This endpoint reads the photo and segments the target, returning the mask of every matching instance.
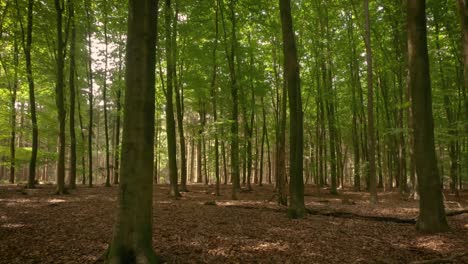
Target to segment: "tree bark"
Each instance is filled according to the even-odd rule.
[[[108,124],[107,89],[107,85],[108,63],[108,42],[107,25],[108,27],[107,1],[103,1],[104,7],[103,13],[104,19],[103,23],[104,43],[105,48],[104,53],[104,68],[103,85],[102,90],[103,88],[103,99],[104,121],[105,143],[105,151],[106,173],[106,178],[105,187],[111,187],[110,178],[110,173],[111,175],[110,166],[110,155],[109,132]]]
[[[235,9],[237,0],[230,0],[229,6],[231,21],[231,39],[230,48],[228,47],[226,25],[224,17],[223,7],[220,8],[223,25],[226,54],[228,64],[230,80],[232,105],[231,114],[231,152],[230,150],[231,158],[231,168],[232,190],[232,199],[237,201],[237,192],[240,188],[239,158],[239,150],[238,127],[238,86],[236,74],[235,63],[237,54],[236,51],[237,42],[236,31],[236,14]]]
[[[76,151],[76,146],[75,119],[75,99],[76,95],[75,86],[75,59],[76,31],[74,9],[74,0],[69,0],[69,17],[71,25],[71,36],[70,51],[70,55],[69,90],[69,97],[70,103],[69,107],[70,111],[69,125],[70,135],[70,163],[69,186],[70,189],[75,189],[76,187],[77,156]]]
[[[288,91],[290,118],[290,168],[289,172],[290,176],[290,201],[288,211],[289,218],[301,218],[305,215],[304,195],[303,172],[303,119],[301,95],[299,66],[291,12],[291,4],[290,0],[279,0],[281,21],[282,26],[285,81]]]
[[[120,169],[119,206],[116,223],[114,227],[114,234],[106,258],[106,263],[118,264],[131,263],[158,263],[152,247],[152,223],[153,216],[152,209],[153,187],[154,130],[155,110],[155,55],[157,16],[157,8],[158,0],[146,0],[142,1],[130,0],[129,4],[126,65],[126,86],[122,143],[122,165]]]
[[[65,186],[65,146],[66,142],[65,133],[65,129],[66,115],[64,97],[64,65],[65,59],[64,57],[65,47],[63,39],[63,21],[64,2],[60,0],[55,0],[57,28],[57,48],[56,61],[57,71],[55,93],[56,91],[56,104],[58,113],[59,131],[58,161],[57,164],[57,194],[64,194],[67,192]]]
[[[91,34],[92,36],[91,27],[91,21],[92,17],[91,10],[91,5],[90,0],[87,0],[85,3],[86,18],[87,28],[87,37],[88,59],[88,96],[89,112],[88,135],[88,174],[89,172],[88,179],[88,183],[89,187],[93,187],[93,153],[92,148],[93,126],[93,106],[94,102],[93,87],[93,73],[92,66],[91,43]]]
[[[30,188],[34,188],[36,179],[36,167],[38,148],[38,132],[37,119],[35,97],[35,85],[33,76],[32,71],[32,62],[31,58],[32,40],[33,16],[34,0],[28,0],[27,17],[27,27],[25,32],[20,13],[20,8],[17,0],[16,1],[16,5],[21,28],[22,36],[22,44],[25,57],[26,71],[27,78],[28,82],[29,102],[29,106],[31,118],[32,130],[32,145],[31,156],[29,164],[29,171],[27,187]]]
[[[449,230],[445,214],[440,177],[438,170],[434,142],[434,126],[432,112],[432,101],[427,40],[426,17],[425,11],[426,5],[425,0],[412,0],[407,2],[408,57],[409,69],[409,85],[411,93],[414,128],[413,136],[414,140],[414,149],[420,201],[419,205],[420,209],[418,220],[416,225],[417,229],[423,232],[441,232]]]
[[[176,141],[176,133],[173,104],[173,93],[174,61],[172,41],[172,29],[171,25],[172,19],[172,13],[171,0],[165,0],[165,11],[166,47],[166,52],[167,66],[166,71],[167,75],[166,82],[166,122],[167,140],[169,167],[170,191],[170,196],[179,197],[180,195],[178,188],[178,180],[177,163],[176,150],[177,146]]]
[[[366,50],[367,72],[367,82],[368,96],[367,98],[368,102],[367,106],[368,118],[368,140],[369,170],[369,184],[370,200],[371,204],[375,204],[378,202],[376,180],[375,150],[375,137],[374,130],[375,132],[374,123],[374,104],[373,100],[374,95],[373,86],[373,63],[370,32],[371,31],[370,26],[369,4],[369,0],[364,0],[365,24],[365,42]]]
[[[174,84],[176,101],[176,105],[177,125],[179,138],[180,152],[180,175],[181,180],[180,191],[187,192],[187,164],[186,143],[184,131],[184,126],[183,122],[184,118],[183,101],[184,99],[180,90],[183,88],[177,78],[182,78],[177,75],[177,44],[177,35],[178,33],[177,28],[179,12],[178,1],[176,0],[175,3],[175,13],[173,21],[173,32],[172,36],[173,48],[173,62]]]

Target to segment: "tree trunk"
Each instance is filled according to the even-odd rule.
[[[120,156],[120,139],[121,117],[121,113],[122,109],[121,104],[121,97],[122,89],[119,85],[116,92],[116,114],[115,135],[114,158],[114,171],[113,184],[119,184]],[[122,73],[122,62],[123,58],[122,54],[122,50],[119,46],[119,57],[118,76],[119,84],[121,83],[122,77],[121,79]],[[157,145],[157,140],[156,143]]]
[[[56,59],[57,71],[55,93],[56,91],[56,104],[58,112],[59,132],[59,140],[57,170],[57,194],[64,194],[67,192],[65,188],[65,127],[66,117],[64,97],[64,63],[65,59],[64,57],[65,47],[63,39],[62,18],[63,20],[64,3],[59,0],[55,0],[56,13],[57,25],[57,51]]]
[[[87,34],[88,60],[88,96],[89,112],[88,135],[88,172],[89,174],[88,179],[88,183],[89,187],[93,187],[93,156],[92,148],[93,126],[93,106],[94,102],[93,95],[93,72],[92,67],[91,44],[91,34],[92,36],[91,27],[91,16],[92,18],[91,9],[91,5],[90,0],[85,1],[86,12]]]
[[[158,263],[152,247],[152,228],[153,216],[152,209],[153,187],[154,130],[155,110],[155,54],[157,19],[157,6],[158,0],[146,0],[142,1],[130,0],[129,6],[126,65],[126,78],[125,109],[123,122],[122,165],[120,169],[119,206],[116,223],[114,227],[114,234],[106,256],[106,263],[116,264],[131,263]]]
[[[290,201],[288,211],[289,218],[302,218],[305,212],[304,197],[303,170],[303,118],[301,97],[299,65],[297,55],[291,11],[290,0],[279,0],[283,40],[284,68],[285,85],[288,89],[289,106],[290,114],[290,178]]]
[[[367,99],[368,101],[367,105],[368,121],[368,146],[369,168],[368,166],[369,174],[369,184],[370,200],[371,204],[375,204],[378,202],[376,182],[376,174],[375,155],[374,114],[374,104],[373,100],[374,95],[373,86],[373,63],[371,43],[371,38],[370,36],[371,32],[370,25],[369,4],[369,0],[364,0],[365,24],[365,42],[366,50],[367,72],[367,83],[368,95]]]
[[[216,182],[215,195],[218,196],[220,195],[220,181],[219,158],[219,144],[218,135],[217,112],[217,99],[216,101],[217,93],[217,71],[218,69],[216,52],[217,52],[219,33],[219,25],[218,20],[219,7],[218,0],[216,0],[215,7],[216,5],[215,12],[215,40],[214,47],[212,52],[213,68],[211,86],[211,96],[213,111],[213,120],[215,128],[215,134],[214,132],[215,141],[214,145],[215,151],[215,174]]]
[[[103,1],[104,7],[103,14],[104,18],[103,25],[104,42],[105,46],[104,55],[104,73],[103,88],[102,86],[103,92],[104,128],[105,136],[105,151],[106,173],[106,178],[105,187],[111,187],[110,178],[110,173],[111,175],[110,166],[110,151],[108,121],[107,98],[107,84],[108,62],[108,42],[107,25],[108,27],[107,1]]]
[[[167,138],[168,156],[169,168],[170,190],[170,196],[179,197],[180,195],[178,188],[178,180],[177,163],[176,150],[177,146],[176,139],[176,133],[173,104],[173,93],[174,61],[172,42],[172,30],[171,26],[172,18],[172,13],[171,0],[165,0],[165,19],[166,41],[166,48],[167,70],[166,68],[167,75],[166,82],[167,80],[166,89],[166,124]]]
[[[33,17],[34,0],[28,0],[27,19],[27,28],[25,33],[24,27],[21,19],[19,19],[21,28],[22,36],[22,44],[25,57],[26,71],[27,78],[28,82],[29,94],[29,106],[31,118],[32,130],[32,141],[31,158],[29,164],[29,171],[27,187],[30,188],[34,188],[36,180],[36,167],[38,148],[38,135],[37,116],[36,112],[35,91],[35,85],[32,70],[31,52],[32,46],[32,39]],[[17,0],[16,0],[16,4],[18,15],[21,18],[20,12],[20,8]]]
[[[69,120],[70,140],[70,164],[69,189],[76,189],[76,175],[77,167],[76,144],[75,121],[75,99],[76,95],[75,86],[75,54],[76,36],[76,32],[74,10],[74,0],[69,0],[69,14],[71,22],[71,32],[70,55],[70,65],[69,80],[70,116]]]
[[[177,0],[175,2],[175,9],[176,11],[174,16],[172,41],[173,43],[173,63],[174,71],[173,69],[174,77],[174,84],[176,99],[177,126],[179,135],[180,155],[180,167],[181,180],[180,191],[187,192],[187,165],[186,142],[184,132],[184,123],[183,125],[184,115],[183,106],[184,104],[182,94],[179,90],[184,88],[179,84],[177,74],[176,68],[177,60],[177,33],[178,35],[177,27],[179,11],[178,4]]]
[[[462,91],[464,102],[464,119],[468,121],[468,60],[468,2],[465,0],[458,0],[459,11],[461,20],[461,26],[463,34],[462,46],[463,52],[463,68],[464,78],[463,93]],[[468,136],[465,136],[465,147],[464,164],[468,163]],[[465,123],[465,134],[468,135],[468,127],[468,123]],[[462,189],[462,177],[459,177],[459,188]],[[465,165],[466,171],[468,170]]]
[[[432,106],[431,89],[427,43],[426,18],[425,10],[426,4],[425,0],[412,0],[407,3],[408,54],[409,72],[409,85],[411,92],[414,129],[414,149],[418,182],[418,187],[420,198],[420,210],[416,228],[424,232],[442,232],[448,230],[448,225],[446,220],[440,179],[437,164],[434,142],[434,126],[432,112]]]

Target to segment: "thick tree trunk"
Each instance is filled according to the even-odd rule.
[[[114,227],[114,234],[106,258],[106,263],[116,264],[133,263],[158,263],[152,247],[152,223],[153,216],[152,209],[153,187],[154,130],[155,110],[155,54],[157,18],[157,6],[158,0],[146,0],[142,1],[130,0],[129,5],[126,65],[126,86],[122,144],[122,165],[120,169],[119,206],[116,223]]]
[[[420,199],[420,210],[417,225],[417,229],[424,232],[441,232],[449,230],[445,215],[440,178],[438,170],[434,142],[434,126],[432,112],[432,106],[431,89],[427,43],[426,17],[425,10],[426,4],[425,0],[410,0],[407,4],[408,55],[409,71],[409,85],[411,92],[414,129],[414,149]]]
[[[303,170],[303,118],[300,85],[300,79],[299,68],[291,11],[291,4],[290,0],[279,0],[281,21],[282,26],[285,81],[288,92],[290,116],[290,196],[290,201],[288,211],[289,218],[302,218],[305,212],[304,197]]]

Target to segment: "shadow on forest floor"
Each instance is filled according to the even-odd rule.
[[[443,258],[455,256],[453,263],[468,263],[468,255],[460,256],[456,254],[467,253],[468,235],[468,214],[448,217],[452,231],[444,234],[434,235],[417,234],[413,225],[407,224],[315,215],[307,215],[303,220],[289,220],[283,208],[276,204],[272,186],[253,186],[254,192],[240,192],[238,201],[231,201],[230,186],[221,186],[221,197],[213,196],[214,186],[189,185],[190,192],[184,193],[181,199],[175,200],[168,196],[169,188],[165,185],[157,185],[154,194],[154,250],[169,263],[407,263],[418,260]],[[111,237],[116,201],[117,188],[97,187],[93,188],[81,187],[65,196],[53,196],[53,187],[44,185],[37,189],[22,192],[16,185],[0,186],[0,263],[92,263],[104,252]],[[368,201],[368,194],[342,190],[339,196],[329,195],[327,189],[319,189],[313,186],[306,186],[305,197],[307,207],[322,210],[339,210],[364,215],[397,217],[410,219],[417,216],[418,201],[402,200],[397,193],[379,193],[379,205],[371,206]],[[448,209],[468,208],[468,192],[464,190],[459,198],[446,194],[446,205]]]

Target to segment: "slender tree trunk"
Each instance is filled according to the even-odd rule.
[[[231,114],[231,120],[232,120],[230,132],[231,132],[231,148],[230,152],[231,156],[231,169],[232,191],[232,199],[237,201],[237,192],[240,188],[239,158],[239,150],[238,127],[238,86],[236,74],[235,63],[237,54],[236,51],[237,42],[236,31],[236,13],[235,9],[237,0],[229,0],[229,7],[231,22],[231,30],[230,49],[227,40],[227,33],[222,2],[220,2],[220,13],[223,26],[226,55],[228,64],[230,80],[232,105]]]
[[[16,167],[16,125],[17,113],[16,106],[18,85],[18,70],[19,58],[18,54],[19,52],[18,48],[18,44],[16,36],[14,36],[14,53],[13,57],[14,63],[13,61],[14,67],[14,77],[13,84],[9,83],[11,100],[10,103],[10,122],[11,127],[10,138],[10,172],[9,181],[11,184],[15,183]],[[7,72],[4,67],[5,73]]]
[[[374,94],[373,87],[373,71],[372,67],[373,62],[372,53],[370,33],[371,32],[370,25],[369,4],[369,0],[364,0],[364,8],[366,24],[365,28],[366,28],[365,40],[366,50],[367,72],[368,104],[367,103],[368,121],[368,131],[369,145],[368,149],[369,161],[369,182],[370,200],[371,204],[376,204],[378,201],[376,183],[375,151],[374,120],[374,105],[373,98]]]
[[[199,113],[200,121],[200,125],[198,133],[197,144],[197,183],[202,183],[203,181],[203,159],[202,161],[203,155],[203,134],[205,122],[205,115],[202,109]],[[200,108],[203,108],[202,104],[200,102]]]
[[[426,4],[425,0],[413,0],[407,2],[407,13],[409,80],[409,85],[411,92],[413,116],[414,128],[414,148],[420,200],[420,210],[416,228],[424,232],[442,232],[448,230],[448,226],[444,208],[440,178],[438,170],[434,142],[434,126],[432,112],[432,106],[431,89],[427,40],[426,17],[425,10]]]
[[[177,159],[176,154],[177,143],[176,145],[176,133],[173,104],[173,93],[174,61],[172,41],[172,29],[171,25],[172,19],[172,13],[171,0],[165,0],[165,18],[166,40],[166,50],[167,66],[166,73],[167,71],[166,107],[166,121],[167,141],[169,165],[170,193],[171,196],[180,197],[178,186]]]
[[[82,153],[81,153],[82,173],[82,182],[81,180],[82,185],[86,185],[86,152],[85,147],[86,141],[84,132],[84,128],[82,115],[81,108],[81,94],[79,90],[80,89],[75,89],[75,93],[77,93],[77,98],[76,103],[77,101],[77,107],[79,122],[80,130],[81,140],[83,147]]]
[[[221,148],[223,163],[223,172],[224,180],[223,184],[226,185],[228,181],[227,163],[226,152],[225,144],[223,141],[221,144]]]
[[[69,80],[70,116],[69,120],[70,138],[70,166],[69,189],[76,189],[77,156],[76,149],[77,142],[76,144],[75,121],[75,99],[76,95],[75,86],[75,54],[76,36],[76,32],[74,10],[74,0],[69,0],[69,14],[71,22],[71,32],[70,55],[70,62]]]
[[[262,131],[260,153],[260,162],[259,167],[260,165],[259,176],[259,180],[258,182],[259,186],[263,186],[264,170],[264,152],[265,140],[267,137],[266,114],[263,96],[261,97],[262,113]]]
[[[119,184],[120,158],[120,140],[121,118],[121,114],[122,110],[121,103],[121,97],[122,89],[119,85],[116,92],[116,114],[115,135],[114,158],[114,173],[113,184]],[[122,80],[122,63],[123,57],[121,48],[119,48],[119,55],[118,78],[120,84]],[[158,142],[156,140],[156,145]]]
[[[303,118],[301,97],[299,65],[297,55],[291,11],[291,4],[290,0],[279,0],[283,40],[284,68],[285,83],[288,90],[290,117],[290,197],[288,212],[289,217],[294,218],[302,218],[305,212],[304,197],[303,170]]]
[[[216,101],[217,93],[217,68],[218,70],[216,52],[217,52],[219,33],[219,26],[218,19],[219,7],[218,0],[215,0],[215,7],[216,5],[215,12],[215,40],[214,47],[212,52],[213,68],[211,86],[211,96],[213,111],[213,120],[215,127],[215,135],[214,133],[215,141],[214,145],[215,151],[215,172],[216,184],[215,195],[218,196],[220,195],[220,182],[219,159],[219,143],[218,136],[217,113],[217,99]]]
[[[32,40],[33,16],[34,0],[28,0],[27,17],[27,27],[25,32],[20,13],[20,8],[18,4],[18,0],[16,0],[16,6],[21,28],[22,36],[22,44],[25,57],[26,71],[27,78],[28,82],[29,100],[29,106],[31,119],[32,129],[32,141],[31,158],[29,164],[29,171],[27,187],[30,188],[34,188],[36,180],[36,167],[38,147],[38,135],[37,116],[36,112],[35,91],[35,85],[33,76],[32,71],[32,62],[31,58]]]
[[[106,173],[106,178],[105,187],[111,187],[110,176],[111,173],[110,168],[110,154],[108,120],[107,97],[107,84],[108,62],[108,42],[107,25],[108,27],[107,1],[103,1],[104,6],[103,15],[104,16],[103,27],[105,49],[104,52],[104,63],[103,97],[104,119],[105,144],[105,151]]]
[[[93,153],[92,148],[93,126],[93,106],[94,102],[93,87],[93,76],[91,48],[91,38],[92,34],[91,29],[91,22],[92,16],[91,11],[91,5],[90,0],[85,1],[86,12],[87,34],[88,59],[88,96],[89,112],[88,135],[88,171],[89,175],[88,176],[88,183],[89,187],[93,187]]]
[[[55,0],[56,13],[57,25],[57,49],[56,62],[57,68],[56,85],[55,89],[56,93],[56,104],[58,112],[59,132],[58,162],[57,165],[57,194],[64,194],[67,192],[65,188],[65,129],[66,115],[64,97],[64,64],[65,60],[64,56],[65,48],[65,44],[63,40],[63,21],[64,2],[59,0]]]
[[[177,62],[177,35],[178,33],[177,28],[179,12],[178,1],[176,0],[175,3],[175,13],[173,23],[173,32],[172,36],[173,48],[173,61],[174,84],[176,99],[177,126],[179,135],[180,155],[180,167],[181,180],[180,191],[187,192],[187,164],[186,143],[184,131],[184,126],[183,122],[184,118],[183,104],[183,98],[180,89],[183,89],[183,87],[179,85],[178,78],[182,78],[177,76],[176,66]]]

